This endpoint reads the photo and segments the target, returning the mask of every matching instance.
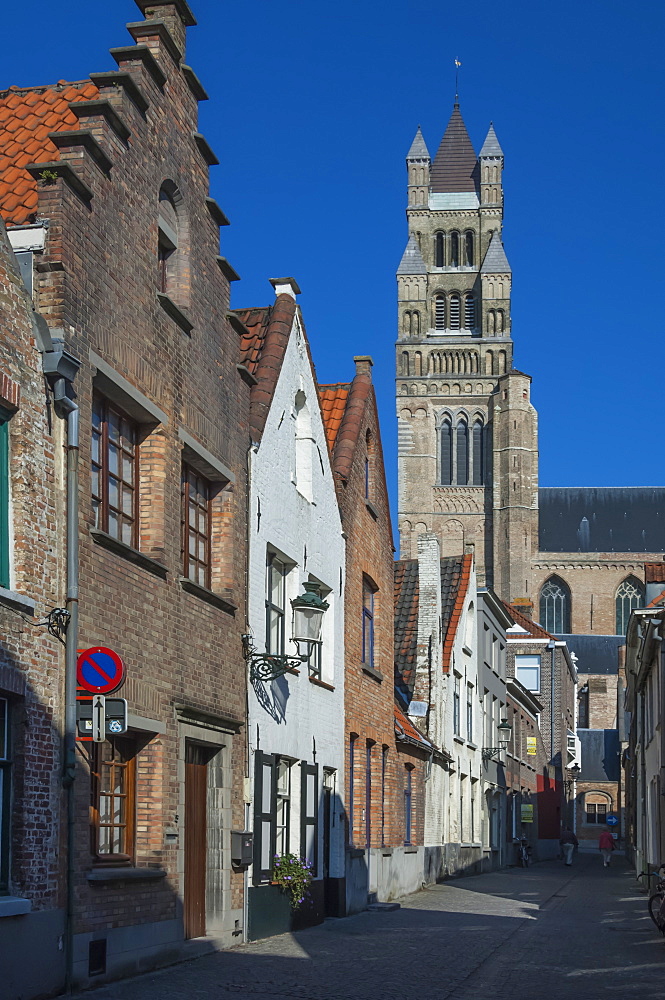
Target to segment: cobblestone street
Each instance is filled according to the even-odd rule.
[[[648,917],[646,901],[624,859],[616,856],[611,869],[604,871],[599,855],[580,855],[569,870],[557,861],[449,882],[407,897],[397,911],[364,913],[348,919],[330,920],[320,927],[243,946],[95,991],[94,1000],[215,1000],[227,997],[314,1000],[365,1000],[419,995],[424,1000],[512,1000],[545,996],[563,1000],[642,997],[665,998],[664,962],[665,944]]]

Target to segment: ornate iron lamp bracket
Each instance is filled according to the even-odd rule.
[[[242,638],[244,656],[249,666],[251,682],[275,680],[290,671],[298,669],[308,659],[308,655],[289,656],[285,654],[278,654],[258,653],[254,647],[251,634],[244,634]]]

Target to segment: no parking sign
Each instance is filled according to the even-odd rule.
[[[125,675],[125,668],[121,657],[114,651],[106,647],[92,647],[81,652],[77,660],[77,679],[80,686],[93,694],[107,694],[116,690],[124,683]]]

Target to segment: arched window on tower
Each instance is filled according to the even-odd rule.
[[[409,354],[407,350],[402,353],[402,374],[406,376],[410,375]]]
[[[467,330],[473,330],[475,327],[475,300],[472,292],[466,292],[464,300],[464,328]]]
[[[445,237],[443,232],[437,232],[435,235],[435,267],[443,267],[445,262],[445,242],[444,244]]]
[[[449,328],[452,330],[460,330],[460,295],[457,293],[451,293],[449,301]]]
[[[472,442],[473,454],[473,466],[472,485],[483,485],[484,479],[484,430],[482,421],[478,418],[474,421],[473,428]]]
[[[570,590],[564,581],[556,576],[552,576],[546,582],[541,590],[540,597],[540,623],[544,629],[551,633],[558,634],[570,634],[570,611],[571,607]]]
[[[486,331],[490,336],[495,334],[496,317],[494,309],[490,309],[487,314],[486,321],[487,330]]]
[[[459,267],[460,255],[460,242],[459,233],[453,231],[450,236],[450,265],[453,267]]]
[[[445,297],[443,294],[435,295],[435,328],[438,330],[445,330]]]
[[[456,428],[456,481],[458,485],[468,485],[468,464],[469,454],[468,425],[464,419],[460,419]]]
[[[452,480],[453,457],[452,448],[452,425],[449,418],[445,418],[441,425],[440,433],[441,447],[441,483],[444,485],[452,485]]]
[[[473,266],[474,262],[474,235],[472,231],[467,231],[464,236],[464,262],[465,266]]]
[[[616,635],[626,635],[629,617],[632,610],[644,606],[644,586],[636,577],[630,576],[621,583],[616,592],[615,602],[616,616]]]

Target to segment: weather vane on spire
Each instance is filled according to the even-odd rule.
[[[457,104],[459,100],[458,89],[458,80],[459,68],[462,64],[458,58],[455,58],[454,62],[456,67],[455,95],[455,103]]]

